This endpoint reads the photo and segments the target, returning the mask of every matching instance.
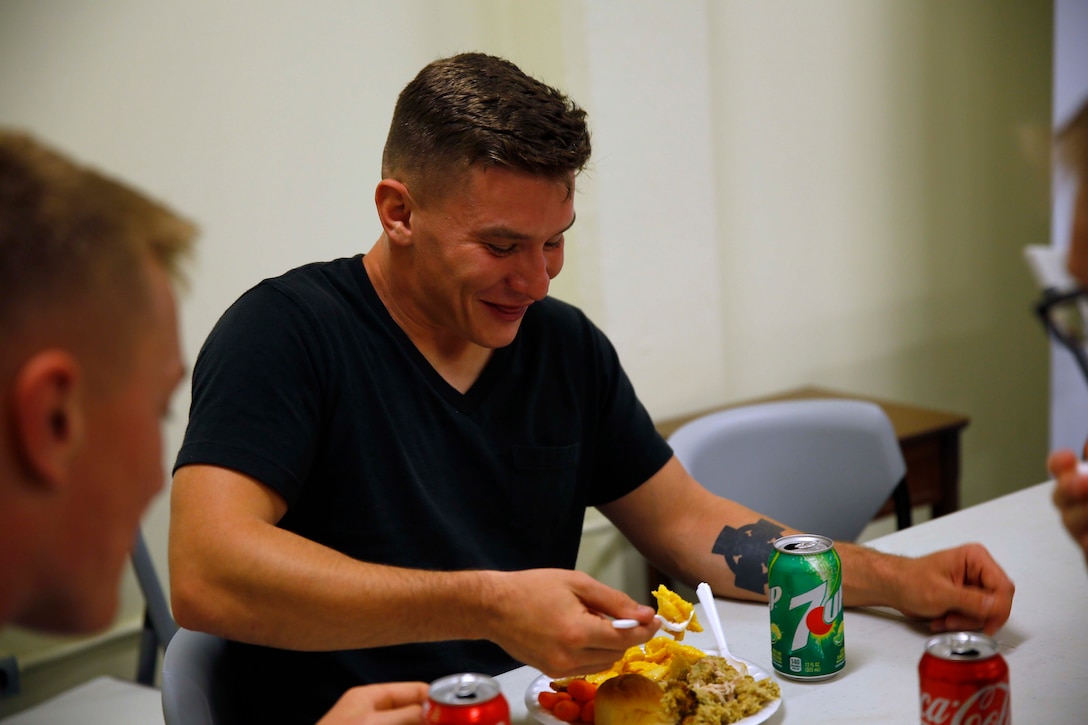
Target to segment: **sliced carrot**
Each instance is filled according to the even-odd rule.
[[[581,706],[572,700],[562,700],[557,702],[552,710],[555,717],[560,720],[566,722],[573,722],[579,719],[581,712]]]
[[[574,700],[580,703],[585,703],[593,699],[597,690],[597,686],[583,679],[576,679],[568,682],[567,690]]]
[[[570,695],[564,691],[557,692],[551,691],[543,691],[538,694],[538,702],[542,708],[550,710],[554,709],[555,704],[561,701],[572,699]]]
[[[538,702],[542,708],[549,710],[552,709],[558,700],[558,693],[550,691],[541,691],[538,695]]]
[[[589,700],[582,705],[580,715],[580,719],[583,723],[587,723],[589,725],[593,725],[595,717],[595,700]]]

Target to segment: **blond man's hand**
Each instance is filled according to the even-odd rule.
[[[395,682],[358,686],[346,691],[318,725],[423,725],[422,706],[428,695],[428,684],[421,682]]]

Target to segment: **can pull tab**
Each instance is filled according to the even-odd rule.
[[[477,698],[478,692],[478,683],[474,680],[459,683],[454,693],[454,697],[458,700],[473,700]]]

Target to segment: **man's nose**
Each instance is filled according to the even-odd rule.
[[[534,300],[540,300],[547,296],[551,278],[555,276],[558,270],[553,273],[549,269],[547,257],[542,251],[534,251],[523,254],[517,270],[513,273],[508,281],[511,287],[516,291],[529,297]]]

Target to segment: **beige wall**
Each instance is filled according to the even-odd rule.
[[[675,28],[672,11],[653,11],[597,43],[610,58],[590,65],[592,101],[607,108],[606,123],[597,112],[597,167],[592,179],[601,217],[592,239],[599,275],[582,281],[583,300],[614,338],[650,410],[660,417],[811,382],[970,414],[965,440],[963,499],[970,504],[1041,479],[1045,437],[1045,340],[1028,310],[1035,293],[1021,259],[1020,247],[1048,236],[1045,172],[1024,159],[1022,137],[1045,132],[1049,119],[1050,11],[1026,4],[881,2],[789,3],[711,3]],[[657,37],[663,29],[684,38],[680,48]]]
[[[968,505],[1042,479],[1046,439],[1046,347],[1028,308],[1034,295],[1019,249],[1048,238],[1047,173],[1024,159],[1022,141],[1049,128],[1052,18],[1049,3],[979,0],[827,0],[821,3],[561,0],[557,2],[321,1],[305,3],[7,0],[0,4],[0,122],[28,127],[79,155],[138,182],[199,220],[205,231],[182,317],[190,360],[221,311],[248,285],[300,263],[365,251],[379,232],[370,201],[394,95],[422,64],[435,57],[471,48],[505,54],[532,73],[565,88],[591,112],[596,150],[593,166],[579,182],[578,225],[569,236],[569,263],[552,292],[583,306],[613,339],[645,403],[658,418],[808,383],[955,410],[973,418],[964,438],[963,499]],[[164,498],[147,518],[148,536],[163,568],[167,514]],[[175,452],[183,431],[189,391],[182,390],[167,430],[167,449]],[[131,624],[140,604],[130,580],[120,622]],[[18,646],[40,657],[46,644],[18,639]],[[595,561],[615,542],[594,545],[587,556]],[[12,648],[10,633],[0,635],[0,651]]]

